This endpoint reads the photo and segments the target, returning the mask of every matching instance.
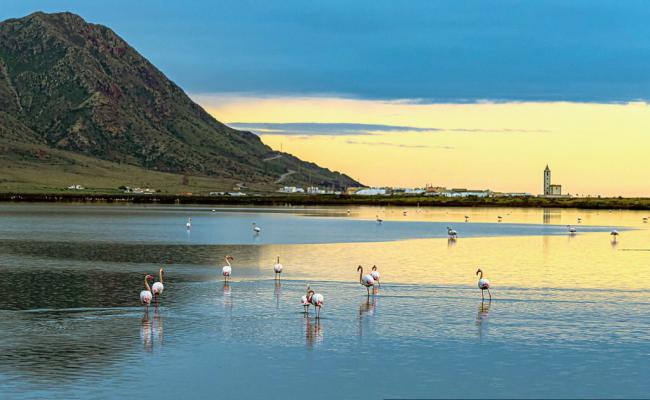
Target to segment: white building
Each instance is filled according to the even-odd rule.
[[[76,184],[69,186],[68,189],[73,190],[81,190],[86,189],[83,186]]]
[[[366,188],[368,189],[363,189],[359,190],[354,193],[356,195],[368,196],[385,195],[387,194],[387,190],[382,188]]]
[[[278,192],[285,193],[303,193],[305,192],[303,188],[299,187],[291,186],[292,187],[286,186],[284,187],[279,189]]]

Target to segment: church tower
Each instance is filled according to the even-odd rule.
[[[543,194],[546,195],[550,195],[551,193],[551,172],[548,166],[549,165],[547,165],[544,171],[544,189]]]

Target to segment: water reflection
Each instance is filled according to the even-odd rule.
[[[275,293],[276,305],[276,309],[279,309],[280,303],[281,291],[281,287],[282,285],[280,281],[276,279],[275,284]]]
[[[223,300],[224,308],[228,309],[232,309],[233,303],[231,293],[231,286],[228,281],[224,281],[223,286]]]
[[[377,297],[373,296],[372,298],[368,297],[359,305],[358,318],[358,336],[359,338],[363,337],[363,331],[364,319],[368,316],[374,316],[377,303]],[[373,294],[378,293],[378,288],[373,288]]]
[[[306,345],[309,350],[313,349],[314,345],[322,343],[323,339],[323,332],[321,327],[321,323],[319,318],[315,318],[315,322],[312,322],[311,316],[310,318],[306,313],[304,317],[305,321],[305,333]]]
[[[145,351],[149,352],[153,352],[152,329],[151,322],[149,316],[149,307],[144,307],[144,314],[141,321],[140,334],[141,340],[142,340]]]
[[[457,241],[456,238],[448,238],[447,241],[447,246],[448,248],[452,248],[456,245]]]
[[[157,305],[154,310],[154,315],[152,325],[153,341],[159,346],[163,345],[164,332],[163,325],[163,318],[160,311]]]
[[[487,334],[488,322],[488,316],[490,309],[491,301],[486,302],[482,301],[479,306],[478,314],[476,320],[476,325],[478,329],[478,335],[480,342],[484,339]]]

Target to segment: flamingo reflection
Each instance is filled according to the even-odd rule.
[[[163,344],[163,319],[159,311],[159,307],[155,307],[153,321],[152,326],[153,336],[153,340],[156,344],[161,345]]]
[[[323,342],[323,334],[320,322],[320,319],[315,319],[315,323],[312,323],[311,318],[305,314],[305,322],[306,320],[305,332],[306,344],[309,349],[313,348],[314,344]]]
[[[145,307],[144,315],[141,321],[140,334],[141,340],[142,340],[145,351],[152,352],[153,348],[152,335],[151,323],[149,317],[149,311],[148,307]]]
[[[224,307],[229,309],[232,308],[231,286],[230,285],[228,281],[224,281],[223,290],[223,299]]]
[[[279,309],[280,302],[281,288],[282,283],[278,280],[276,280],[275,283],[275,289],[276,305],[276,309]]]
[[[369,297],[359,305],[358,320],[359,324],[358,335],[360,339],[363,335],[363,321],[366,316],[374,316],[377,303],[377,297],[373,296],[372,299]],[[374,292],[378,288],[374,288]]]
[[[487,333],[488,323],[487,325],[488,320],[488,316],[491,302],[485,303],[483,300],[480,304],[476,320],[476,324],[478,331],[479,339],[482,340]]]

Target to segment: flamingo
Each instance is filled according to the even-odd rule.
[[[480,268],[476,271],[476,275],[480,275],[479,276],[478,286],[480,290],[481,288],[482,300],[484,300],[484,291],[487,290],[489,295],[489,301],[491,301],[490,284],[489,280],[483,278],[483,272]]]
[[[617,239],[617,237],[619,234],[620,233],[616,230],[612,230],[610,234],[612,237],[612,239],[615,243]]]
[[[281,264],[280,263],[280,258],[281,257],[277,256],[277,261],[275,265],[274,264],[275,279],[279,279],[283,269],[283,265]]]
[[[231,275],[232,271],[232,267],[230,263],[230,261],[234,260],[233,256],[227,255],[225,258],[227,265],[222,267],[222,275],[224,276],[224,280],[228,280]]]
[[[377,214],[376,216],[376,221],[378,224],[382,224],[383,220],[384,219],[379,218]]]
[[[152,292],[155,297],[156,303],[158,303],[158,296],[162,295],[164,288],[163,282],[164,270],[163,268],[160,268],[159,273],[159,282],[155,282],[152,286]]]
[[[447,229],[448,235],[450,239],[456,239],[457,237],[457,231],[456,231],[449,227],[447,227]]]
[[[324,299],[323,295],[319,293],[315,293],[314,290],[309,289],[308,294],[307,294],[310,304],[312,304],[315,308],[317,312],[317,314],[316,318],[320,318],[320,310],[323,304]]]
[[[497,217],[498,219],[499,224],[502,220],[502,216],[498,215],[500,216]]]
[[[469,221],[469,217],[470,216],[466,215],[463,217],[465,218],[465,222],[468,222]]]
[[[381,286],[380,281],[380,275],[377,269],[376,265],[373,265],[371,273],[371,275],[374,280],[378,284],[379,288]]]
[[[375,282],[371,274],[363,275],[363,266],[359,265],[357,271],[360,273],[359,278],[359,283],[367,288],[368,296],[370,295],[370,287],[373,287]]]
[[[578,217],[577,219],[577,223],[580,224],[582,220],[582,218]]]
[[[644,222],[642,223],[647,223],[648,222],[648,218],[647,217],[643,217],[642,221]]]
[[[307,287],[307,294],[302,296],[301,298],[301,302],[304,308],[304,313],[308,313],[310,304],[312,304],[310,302],[309,293],[311,289],[309,284]]]
[[[146,289],[140,292],[140,300],[142,304],[148,307],[152,299],[152,296],[151,289],[148,282],[154,280],[153,276],[146,274],[144,280],[144,285]]]
[[[186,229],[189,230],[191,229],[192,221],[191,216],[190,218],[189,216],[188,221],[186,224]]]
[[[259,226],[258,227],[254,221],[252,224],[252,229],[256,235],[259,235],[261,231],[261,228]]]
[[[567,225],[568,230],[570,235],[572,235],[576,233],[576,228],[569,225]]]
[[[407,212],[405,209],[403,212],[403,216],[407,216]]]

